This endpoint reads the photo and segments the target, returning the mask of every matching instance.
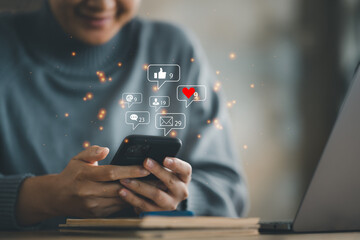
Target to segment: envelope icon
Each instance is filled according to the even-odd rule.
[[[172,127],[173,125],[173,116],[161,116],[160,119],[160,127]]]

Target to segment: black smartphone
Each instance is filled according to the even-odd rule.
[[[146,158],[150,158],[156,161],[161,165],[165,157],[175,157],[181,147],[182,143],[180,139],[171,137],[152,136],[142,135],[128,135],[122,142],[115,155],[111,162],[112,165],[128,166],[131,165],[143,165],[143,163]]]

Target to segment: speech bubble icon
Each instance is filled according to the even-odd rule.
[[[168,96],[150,96],[149,99],[149,106],[155,108],[155,112],[159,110],[160,108],[165,107],[169,107],[170,105],[170,97]]]
[[[122,100],[123,102],[128,104],[128,108],[129,108],[134,104],[138,104],[142,103],[142,94],[140,93],[123,93],[122,96]]]
[[[185,107],[186,105],[186,108],[193,102],[205,101],[206,99],[206,86],[204,85],[179,85],[177,88],[177,99],[180,101],[184,101],[186,102]]]
[[[184,129],[186,126],[186,115],[183,113],[167,113],[163,114],[158,112],[155,116],[155,127],[158,129],[163,129],[164,131],[164,136],[166,136],[174,129]]]
[[[127,111],[125,115],[125,120],[126,124],[128,124],[132,125],[133,129],[134,131],[135,129],[135,128],[141,124],[146,125],[150,123],[150,113],[146,111]]]
[[[178,82],[180,79],[181,75],[180,66],[177,64],[150,64],[147,69],[147,77],[148,81],[157,83],[157,89],[159,89],[167,82]]]

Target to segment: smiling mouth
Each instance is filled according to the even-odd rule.
[[[97,29],[104,28],[113,18],[114,17],[109,15],[103,16],[94,16],[77,13],[77,16],[84,22],[86,26],[90,28]]]

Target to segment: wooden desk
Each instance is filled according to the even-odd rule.
[[[142,239],[133,235],[135,233],[130,231],[126,232],[109,232],[105,234],[83,234],[63,233],[56,231],[39,231],[17,232],[0,232],[0,239],[12,239],[16,240],[21,239],[31,240],[46,239],[53,240],[51,239],[62,240],[84,240],[91,239],[95,240],[106,239]],[[254,236],[246,236],[230,238],[224,238],[220,239],[235,240],[243,239],[256,240],[310,240],[339,240],[337,239],[346,240],[360,240],[360,232],[350,232],[348,233],[334,233],[312,234],[262,234]],[[162,237],[161,236],[164,231],[156,231],[152,237],[144,238],[147,239],[167,239]],[[204,234],[202,239],[215,239],[210,236]],[[179,237],[180,238],[170,238],[173,239],[184,239]],[[186,238],[186,240],[191,240],[191,238]]]

